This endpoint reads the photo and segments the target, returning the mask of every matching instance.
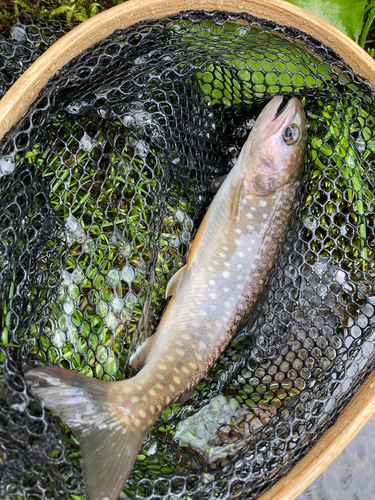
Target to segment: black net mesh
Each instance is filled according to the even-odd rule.
[[[170,276],[184,264],[192,238],[212,197],[209,188],[212,179],[230,170],[263,104],[274,93],[301,98],[310,124],[304,172],[277,262],[265,291],[238,335],[186,404],[173,406],[163,413],[144,444],[121,497],[162,499],[256,498],[288,472],[329,427],[370,371],[374,360],[374,205],[375,151],[373,90],[370,84],[354,73],[333,51],[301,32],[243,14],[185,12],[163,20],[146,21],[113,34],[72,61],[49,82],[23,118],[1,141],[0,174],[1,343],[0,348],[0,497],[12,499],[85,498],[78,443],[63,422],[50,414],[26,388],[23,373],[46,362],[109,381],[131,376],[129,357],[144,338],[154,332],[166,305],[165,288]],[[3,65],[2,80],[4,90],[16,75],[11,69],[21,61],[20,74],[56,36],[48,31],[51,24],[24,17],[13,30],[22,35],[19,43],[28,50],[19,57],[15,44],[4,38],[0,44]]]

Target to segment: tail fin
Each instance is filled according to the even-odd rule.
[[[47,408],[55,412],[74,432],[80,443],[83,471],[86,489],[90,500],[117,500],[131,471],[140,448],[151,426],[143,427],[138,429],[131,425],[127,426],[120,413],[116,413],[114,406],[111,402],[111,393],[113,398],[113,383],[95,380],[58,367],[36,368],[25,375],[25,379],[29,382],[32,392],[39,396]],[[126,384],[132,381],[122,381],[115,384]]]

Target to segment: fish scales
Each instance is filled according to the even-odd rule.
[[[152,386],[156,374],[160,374],[160,380],[179,379],[179,383],[174,384],[176,393],[170,396],[174,401],[197,384],[223,351],[241,322],[257,299],[268,279],[268,274],[276,259],[295,192],[295,184],[288,189],[280,191],[275,195],[246,197],[242,203],[240,220],[231,229],[237,238],[232,238],[228,233],[228,221],[230,217],[230,208],[228,204],[226,212],[222,210],[215,216],[211,211],[208,215],[213,223],[206,227],[201,244],[207,246],[207,250],[194,256],[189,265],[193,267],[190,273],[188,286],[180,288],[177,296],[173,298],[168,308],[166,320],[159,326],[157,336],[147,359],[143,361],[145,367],[139,375],[144,384]],[[186,362],[186,371],[180,368],[181,363],[186,359],[195,358],[196,368],[192,368]],[[160,364],[170,366],[170,371],[161,371],[157,368]],[[224,200],[229,198],[230,193],[220,193]],[[217,202],[222,206],[222,201],[218,197]]]
[[[241,152],[237,162],[222,184],[209,208],[192,244],[186,265],[173,276],[167,287],[167,294],[172,297],[155,333],[136,351],[131,360],[138,373],[130,379],[113,383],[91,379],[57,367],[38,368],[30,371],[25,377],[31,388],[49,408],[56,412],[75,432],[80,442],[86,488],[91,500],[116,500],[130,473],[142,442],[162,411],[173,403],[186,401],[198,383],[214,364],[263,290],[278,254],[303,164],[306,135],[305,115],[300,101],[292,97],[282,111],[278,111],[283,98],[277,95],[261,112]]]

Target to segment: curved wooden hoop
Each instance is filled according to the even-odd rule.
[[[182,3],[178,0],[132,0],[108,10],[88,20],[65,35],[43,54],[15,83],[0,102],[0,139],[23,115],[44,86],[53,75],[73,58],[95,43],[110,35],[115,29],[123,29],[138,22],[149,19],[159,19],[183,10],[203,10],[207,11],[220,10],[231,12],[246,12],[262,19],[267,19],[283,25],[295,27],[318,39],[331,48],[338,54],[360,75],[368,79],[375,88],[375,62],[367,53],[340,31],[316,16],[283,0],[186,0]]]
[[[375,61],[353,41],[328,23],[314,15],[283,0],[184,0],[183,5],[179,0],[132,0],[104,12],[78,26],[59,40],[38,59],[15,83],[0,102],[0,139],[26,112],[43,87],[53,75],[73,58],[95,43],[112,34],[114,30],[126,28],[138,22],[149,19],[158,19],[180,12],[182,4],[184,10],[199,10],[210,11],[219,10],[238,13],[245,12],[262,19],[267,19],[282,25],[294,27],[314,37],[330,47],[348,63],[356,73],[367,78],[375,88]],[[267,492],[261,496],[258,500],[293,500],[334,460],[367,421],[375,410],[375,371],[362,385],[335,423],[304,458],[297,464],[287,476],[280,480]]]
[[[260,500],[293,500],[309,486],[340,453],[355,436],[370,418],[375,410],[375,370],[365,381],[342,412],[334,425],[326,431],[317,443],[306,455],[303,459],[299,461],[287,475],[281,479],[269,490],[257,499]]]

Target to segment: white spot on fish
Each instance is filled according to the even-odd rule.
[[[247,200],[251,200],[254,198],[250,195],[247,195],[246,198]]]
[[[214,265],[218,265],[218,261],[212,260],[212,262]]]
[[[209,296],[212,300],[215,300],[217,297],[218,296],[214,293],[210,293]]]
[[[242,230],[240,228],[236,228],[235,231],[237,234],[242,234]]]
[[[168,395],[165,399],[165,402],[168,406],[170,404],[171,400],[171,399]]]
[[[224,286],[223,290],[226,294],[227,293],[229,292],[229,288],[225,287]]]
[[[222,246],[222,250],[227,251],[228,249],[228,247],[226,246]]]
[[[242,264],[238,264],[237,263],[236,268],[240,270],[243,266]]]
[[[256,228],[252,225],[247,225],[246,228],[248,231],[252,231]]]
[[[141,423],[142,422],[138,419],[134,419],[134,425],[137,427],[139,427]]]
[[[238,252],[237,256],[238,255],[239,257],[243,257],[246,255],[242,252]]]
[[[145,418],[147,414],[146,413],[143,409],[140,409],[138,413],[139,413],[139,415],[143,418]]]
[[[174,361],[174,357],[170,355],[167,355],[166,357],[168,361],[172,361],[170,362]]]
[[[162,375],[158,373],[157,372],[156,377],[160,380],[164,380],[165,377]]]
[[[206,311],[202,309],[203,310],[200,310],[199,314],[204,317],[207,317],[208,315]]]
[[[163,386],[159,383],[158,383],[154,386],[159,389],[163,389]]]
[[[215,335],[211,332],[207,332],[207,336],[211,339],[214,339],[215,337]]]
[[[250,209],[250,210],[255,211],[256,211],[256,207],[252,206]]]
[[[209,284],[213,286],[214,284],[215,286],[215,280],[211,279],[210,281],[209,279]]]
[[[212,266],[208,266],[207,268],[209,271],[213,271],[213,270]]]
[[[228,266],[229,268],[230,264],[229,262],[225,262],[224,264],[227,268]]]
[[[268,206],[267,205],[267,202],[265,200],[261,200],[259,203],[259,206],[264,207]]]
[[[264,213],[263,215],[262,213],[262,218],[265,219],[269,218],[268,217],[268,214]]]
[[[155,414],[155,407],[151,405],[149,408],[151,414]]]
[[[154,422],[154,421],[151,417],[148,421],[148,425],[152,425]]]
[[[249,212],[250,213],[246,213],[246,217],[250,219],[253,219],[254,218],[253,214]]]
[[[167,367],[163,364],[159,364],[158,367],[160,370],[165,371],[167,370]]]
[[[222,276],[227,279],[228,278],[230,277],[230,272],[228,271],[226,271],[222,273]]]
[[[176,349],[176,353],[181,356],[185,354],[185,353],[184,351],[180,349]]]
[[[222,322],[218,320],[215,321],[215,326],[219,328],[222,326]]]
[[[182,365],[181,369],[185,374],[189,374],[189,371],[187,367],[183,366]]]
[[[221,258],[225,258],[225,254],[222,252],[220,252],[219,255]]]
[[[154,389],[150,389],[149,392],[150,395],[152,396],[156,396],[156,391]]]
[[[234,242],[236,245],[240,245],[241,243],[242,242],[238,239],[235,239]]]
[[[202,360],[203,358],[201,354],[197,352],[195,352],[195,356],[198,360]]]
[[[181,338],[187,340],[191,339],[190,338],[190,335],[189,335],[185,333],[181,335]]]
[[[193,362],[189,362],[189,366],[194,369],[198,368],[197,367],[197,365]]]
[[[174,376],[173,379],[176,384],[180,384],[181,382],[180,378],[176,376]]]
[[[192,326],[197,327],[199,327],[199,322],[197,321],[193,321],[192,324]]]
[[[174,386],[170,384],[169,386],[169,390],[172,392],[176,391],[175,390],[175,387]]]
[[[139,400],[140,399],[136,396],[134,396],[131,398],[131,402],[133,403],[137,403]]]

